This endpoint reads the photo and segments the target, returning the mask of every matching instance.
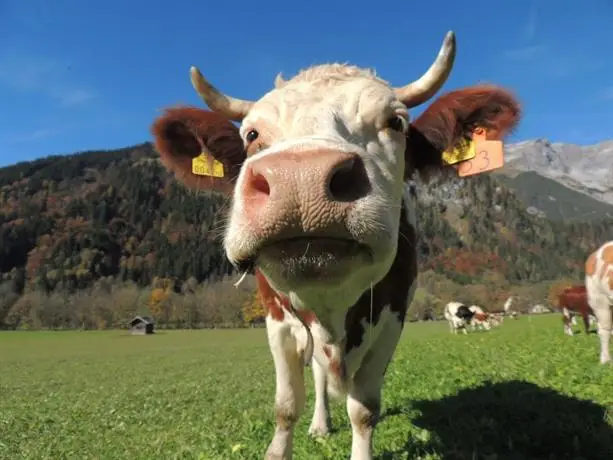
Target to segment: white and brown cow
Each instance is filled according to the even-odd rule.
[[[473,305],[468,308],[473,314],[471,321],[471,326],[473,331],[478,330],[476,329],[491,330],[492,325],[491,322],[490,315],[487,313],[480,307],[476,305]]]
[[[609,348],[610,338],[613,333],[613,240],[602,245],[588,257],[585,266],[585,284],[588,303],[597,319],[601,348],[600,353],[600,363],[604,364],[611,361]]]
[[[286,82],[278,76],[274,88],[256,102],[240,100],[224,95],[204,79],[197,69],[191,68],[192,84],[213,112],[191,107],[169,108],[155,122],[152,129],[162,161],[180,180],[193,189],[223,191],[233,196],[223,243],[227,257],[241,272],[255,270],[260,297],[267,311],[267,333],[276,373],[276,428],[265,457],[269,459],[291,459],[294,427],[305,406],[304,365],[311,360],[315,385],[315,408],[309,432],[315,436],[329,433],[327,395],[345,395],[352,432],[351,459],[372,459],[372,435],[379,416],[384,375],[400,337],[407,308],[414,295],[417,272],[415,192],[405,186],[416,171],[423,177],[453,177],[455,169],[444,164],[441,153],[460,144],[480,127],[490,139],[502,139],[517,123],[521,114],[516,99],[505,90],[488,85],[470,87],[442,95],[411,124],[407,110],[431,99],[449,76],[455,57],[455,37],[449,32],[433,65],[420,79],[396,89],[367,69],[341,64],[317,65],[302,71]],[[217,175],[203,176],[192,170],[192,159],[199,156],[217,164]],[[239,130],[229,120],[242,122]]]

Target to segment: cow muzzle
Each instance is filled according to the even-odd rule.
[[[360,229],[350,217],[357,204],[371,193],[370,183],[363,161],[358,154],[322,148],[307,151],[270,153],[254,158],[245,164],[234,206],[248,243],[240,246],[244,249],[235,254],[234,263],[245,271],[257,265],[266,273],[273,273],[286,280],[312,280],[323,277],[331,281],[341,276],[349,264],[367,261],[372,257],[371,247],[361,236]]]

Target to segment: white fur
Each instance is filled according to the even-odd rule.
[[[613,333],[613,291],[608,285],[609,275],[613,270],[613,264],[608,264],[603,260],[602,255],[605,248],[609,248],[613,246],[613,240],[604,244],[596,250],[596,266],[593,275],[586,275],[585,280],[588,302],[594,313],[597,319],[598,325],[598,332],[600,339],[600,363],[604,364],[611,361],[609,348],[610,344],[610,338]]]
[[[456,316],[456,312],[458,311],[458,308],[464,304],[460,302],[449,302],[444,309],[444,318],[448,321],[450,328],[450,332],[457,334],[458,329],[462,329],[464,334],[467,334],[467,322],[463,319]]]

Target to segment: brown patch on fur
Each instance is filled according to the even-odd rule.
[[[519,103],[513,95],[504,89],[491,85],[477,85],[450,92],[439,97],[412,123],[407,138],[406,164],[405,177],[411,177],[416,169],[427,180],[430,175],[443,169],[456,171],[443,163],[442,156],[444,151],[455,146],[463,139],[469,139],[476,128],[484,129],[488,140],[501,140],[512,132],[519,122],[521,115]]]
[[[275,412],[276,422],[278,427],[284,430],[288,430],[296,423],[298,418],[294,411],[288,409],[281,406],[275,406]]]
[[[356,420],[352,418],[352,422],[357,422],[357,428],[360,434],[364,436],[375,427],[379,419],[380,407],[380,403],[373,401],[372,402],[368,401],[363,403],[365,407],[360,409],[359,413]]]
[[[565,289],[558,297],[558,304],[560,309],[567,308],[568,310],[582,314],[589,314],[593,312],[587,300],[587,293],[585,285],[577,285]]]
[[[323,351],[327,358],[331,358],[332,353],[329,346],[324,346],[323,349]]]
[[[593,252],[588,258],[585,264],[585,274],[588,276],[593,276],[596,271],[597,261],[597,257],[596,252]]]
[[[479,321],[483,321],[487,320],[488,316],[487,314],[483,313],[475,313],[473,318]]]
[[[317,320],[315,313],[309,310],[295,310],[296,314],[301,318],[304,323],[310,326],[311,324]],[[288,301],[287,308],[289,308],[289,303]]]
[[[242,140],[237,127],[224,117],[214,112],[204,110],[194,107],[183,106],[165,109],[164,113],[153,122],[151,130],[155,140],[155,146],[159,153],[161,161],[170,171],[174,172],[178,180],[190,188],[212,190],[230,193],[246,157]],[[224,165],[225,175],[222,179],[192,174],[192,160],[199,155],[202,151],[206,151]]]
[[[284,309],[289,304],[289,300],[274,291],[260,270],[256,269],[255,274],[257,284],[257,288],[260,300],[265,309],[272,319],[278,321],[282,321],[284,318]]]
[[[330,363],[329,368],[331,373],[332,373],[339,378],[341,382],[343,382],[345,378],[345,369],[344,362],[343,362],[339,360],[332,360]]]
[[[603,261],[608,264],[612,264],[613,266],[613,245],[609,245],[603,249],[602,254],[601,256]]]
[[[601,257],[603,261],[603,269],[599,277],[604,281],[602,282],[608,281],[609,289],[613,290],[613,245],[609,245],[603,249]],[[607,276],[608,280],[605,279]]]

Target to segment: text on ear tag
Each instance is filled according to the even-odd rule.
[[[503,142],[496,140],[481,140],[474,143],[476,153],[474,158],[462,162],[453,166],[457,169],[459,177],[465,177],[486,172],[503,167],[504,163],[504,157]]]
[[[192,174],[202,176],[210,176],[220,178],[224,177],[224,168],[223,164],[219,161],[215,159],[210,155],[204,152],[203,151],[200,155],[192,159]]]

